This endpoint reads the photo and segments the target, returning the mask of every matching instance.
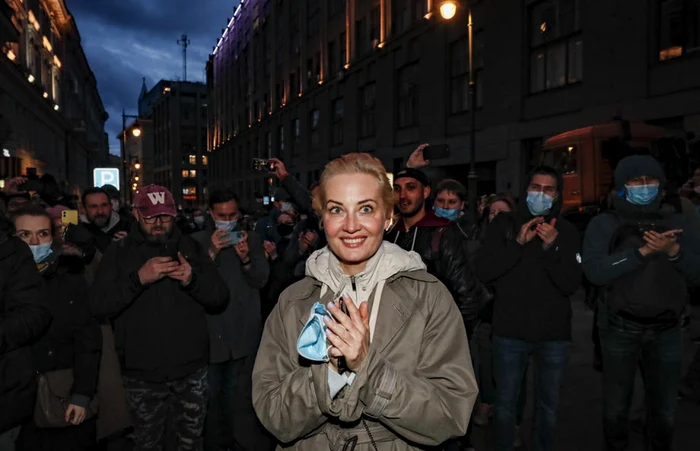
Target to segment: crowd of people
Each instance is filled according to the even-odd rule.
[[[694,206],[700,204],[700,172],[677,193],[667,192],[664,171],[651,156],[630,156],[619,162],[609,202],[582,233],[562,212],[562,174],[547,165],[533,169],[521,191],[481,197],[478,205],[468,205],[466,188],[456,179],[431,180],[421,144],[390,183],[379,159],[356,152],[329,161],[319,180],[307,188],[289,174],[282,160],[272,159],[278,184],[269,213],[248,215],[233,189],[212,189],[205,208],[183,212],[164,186],[143,186],[128,207],[114,187],[86,188],[79,198],[62,193],[53,178],[8,180],[3,194],[0,239],[0,450],[270,450],[278,446],[298,450],[472,449],[471,428],[493,424],[495,450],[506,451],[521,447],[529,365],[534,368],[535,406],[531,446],[536,451],[553,450],[560,391],[571,350],[572,296],[586,279],[596,313],[597,365],[603,376],[603,450],[628,450],[630,402],[638,368],[644,379],[648,449],[671,450],[678,392],[695,401],[700,400],[700,361],[697,355],[684,379],[681,372],[682,328],[691,289],[700,282],[700,214]]]

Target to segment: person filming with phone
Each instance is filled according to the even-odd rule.
[[[120,358],[127,402],[134,425],[133,442],[135,450],[163,449],[165,443],[174,444],[179,449],[201,449],[208,391],[207,368],[209,353],[209,340],[206,313],[224,310],[230,293],[204,247],[183,234],[175,225],[176,208],[172,194],[163,186],[149,185],[139,189],[133,211],[137,224],[126,237],[108,248],[95,279],[90,299],[93,314],[99,319],[110,318],[114,324],[117,353]]]
[[[210,219],[204,229],[191,237],[208,250],[209,257],[215,264],[228,289],[230,303],[224,311],[207,316],[210,339],[209,368],[209,401],[205,432],[205,450],[242,449],[266,449],[268,439],[253,410],[251,399],[251,381],[253,364],[262,331],[260,291],[268,281],[269,269],[261,239],[257,234],[243,231],[240,223],[241,217],[237,195],[230,188],[212,191],[209,199]]]

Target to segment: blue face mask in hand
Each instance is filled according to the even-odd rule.
[[[309,319],[302,330],[297,343],[297,348],[299,355],[309,360],[317,362],[329,362],[328,351],[331,347],[327,344],[325,331],[326,329],[323,318],[325,317],[332,318],[324,305],[317,302],[312,307]]]
[[[537,191],[528,191],[526,203],[530,212],[533,216],[538,216],[545,215],[551,210],[554,199],[552,196],[548,195],[543,192]]]
[[[434,212],[436,216],[447,219],[451,221],[458,221],[459,217],[460,210],[456,209],[446,209],[439,207],[434,207]]]
[[[659,184],[646,184],[642,185],[630,186],[625,185],[626,193],[626,200],[635,205],[648,205],[655,200],[659,193]]]

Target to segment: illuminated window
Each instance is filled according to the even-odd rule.
[[[195,170],[189,170],[189,177],[192,178],[196,178],[197,176],[197,171]]]
[[[189,176],[188,170],[182,170],[181,174],[183,178],[188,178]]]
[[[700,0],[659,0],[658,22],[658,59],[662,61],[676,58],[700,50],[700,34],[697,29],[700,25]]]
[[[197,159],[196,155],[192,154],[190,154],[189,157],[189,164],[192,165],[196,165],[197,163]]]
[[[531,6],[529,13],[530,66],[530,92],[534,93],[549,90],[582,81],[583,40],[579,6],[580,0],[546,0]]]
[[[208,165],[208,156],[204,155],[202,157],[202,165]]]

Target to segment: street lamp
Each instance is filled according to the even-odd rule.
[[[137,138],[140,137],[141,133],[141,129],[139,128],[133,128],[132,131],[132,135]]]
[[[138,139],[141,135],[142,131],[139,124],[139,116],[135,115],[127,115],[123,109],[122,114],[122,120],[121,147],[122,169],[122,186],[127,186],[127,172],[126,145],[127,134],[126,125],[126,119],[135,119],[135,125],[131,131],[132,135]],[[128,191],[124,193],[124,201],[128,201]],[[135,169],[140,169],[140,164],[137,159]]]
[[[141,165],[139,161],[137,159],[134,164],[134,169],[139,170],[141,167]]]
[[[473,55],[473,27],[471,6],[471,2],[467,2],[468,28],[468,60],[469,71],[468,94],[468,106],[470,114],[470,166],[467,179],[468,183],[467,187],[468,191],[468,205],[471,211],[474,226],[478,224],[479,217],[477,205],[477,187],[478,175],[476,171],[476,141],[475,137],[476,123],[475,85]],[[458,5],[458,1],[454,0],[444,0],[439,7],[441,17],[446,20],[452,19],[456,14]]]

